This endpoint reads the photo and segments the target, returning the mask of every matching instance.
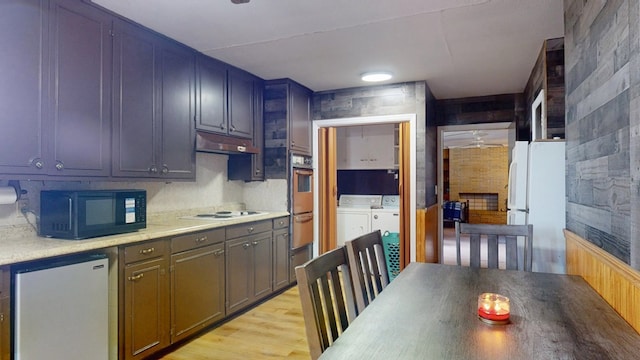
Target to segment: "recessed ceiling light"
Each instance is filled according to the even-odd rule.
[[[388,80],[392,78],[392,74],[388,72],[367,72],[369,73],[364,73],[361,78],[363,81],[370,82],[378,82]]]

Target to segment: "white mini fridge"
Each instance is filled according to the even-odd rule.
[[[61,261],[33,264],[14,271],[14,286],[15,296],[14,311],[15,317],[14,340],[14,360],[62,359],[69,360],[108,360],[108,260],[103,254],[87,257],[68,259]]]

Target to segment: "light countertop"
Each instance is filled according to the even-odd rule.
[[[244,223],[272,219],[289,215],[289,212],[270,212],[260,214],[217,221],[193,219],[174,218],[161,220],[150,220],[145,229],[130,233],[77,240],[56,239],[36,236],[8,237],[0,237],[0,265],[9,265],[29,261],[77,253],[130,244],[159,238],[168,237]]]

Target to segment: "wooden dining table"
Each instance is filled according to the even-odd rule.
[[[322,355],[319,359],[368,359],[582,359],[640,359],[640,335],[596,292],[579,276],[492,269],[478,269],[438,264],[412,263],[398,275]],[[486,292],[497,293],[510,298],[510,323],[501,325],[487,324],[478,318],[478,295]]]

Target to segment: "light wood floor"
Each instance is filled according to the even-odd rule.
[[[251,310],[189,342],[161,359],[169,360],[230,359],[310,359],[298,289],[295,286]]]

